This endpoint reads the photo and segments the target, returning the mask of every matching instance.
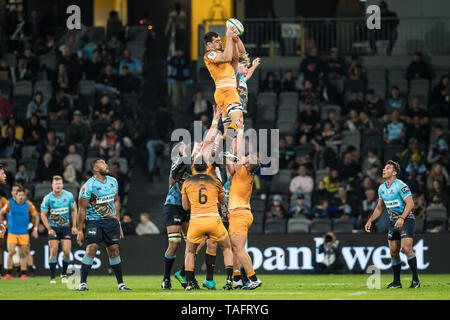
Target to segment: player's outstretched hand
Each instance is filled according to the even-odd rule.
[[[252,63],[252,66],[256,68],[257,67],[261,64],[260,63],[261,59],[258,57],[254,59]]]
[[[372,224],[371,221],[367,221],[367,223],[365,225],[365,231],[370,233]]]
[[[77,242],[80,247],[83,245],[84,240],[84,236],[83,232],[79,231],[81,232],[78,232],[77,238]]]

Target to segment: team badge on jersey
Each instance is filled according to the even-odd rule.
[[[213,61],[217,55],[217,53],[213,51],[212,50],[208,56],[208,58],[212,59]]]
[[[410,192],[408,187],[406,187],[408,186],[404,187],[400,190],[405,194],[407,193]]]

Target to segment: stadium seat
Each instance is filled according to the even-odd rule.
[[[49,128],[53,128],[56,132],[61,133],[65,133],[69,124],[66,120],[54,120],[49,122]]]
[[[447,115],[449,111],[449,105],[443,104],[434,104],[430,106],[431,113],[431,117],[443,117]],[[430,119],[433,120],[433,118]]]
[[[428,206],[426,210],[427,218],[427,222],[433,221],[437,221],[446,222],[447,220],[447,210],[445,206]]]
[[[9,171],[14,174],[16,173],[17,169],[17,163],[16,159],[12,158],[0,158],[0,164],[6,164],[8,167],[8,171]]]
[[[278,174],[273,177],[271,185],[271,193],[288,193],[289,191],[289,187],[291,178],[291,174],[290,170],[286,169],[282,170],[279,170]]]
[[[298,102],[299,98],[297,93],[295,92],[281,92],[279,96],[279,104],[280,106],[285,105],[292,105],[296,107],[297,107]]]
[[[340,79],[331,79],[330,81],[329,79],[330,84],[334,86],[339,93],[342,94],[344,93],[344,80]]]
[[[432,127],[437,124],[440,124],[445,132],[447,130],[449,129],[449,118],[447,117],[437,117],[435,118],[431,118],[430,122]]]
[[[313,146],[309,144],[300,144],[300,145],[294,148],[296,159],[304,156],[310,154],[312,154],[315,150]]]
[[[405,96],[407,94],[408,90],[408,84],[406,79],[399,79],[395,80],[389,80],[389,86],[388,91],[390,95],[391,88],[394,86],[397,86],[399,90],[401,96]]]
[[[360,132],[358,131],[343,131],[342,134],[342,143],[340,147],[341,152],[346,150],[349,146],[352,146],[356,148],[358,157],[360,156],[360,147],[361,139]]]
[[[319,169],[321,170],[316,170],[315,173],[315,179],[316,183],[319,181],[323,180],[327,175],[328,177],[328,170],[324,169]]]
[[[402,152],[404,150],[404,146],[400,144],[386,144],[384,150],[383,158],[385,162],[389,160],[394,160],[395,162],[397,158],[397,154]]]
[[[258,105],[258,108],[257,121],[270,122],[273,124],[276,116],[276,107],[274,106],[262,106]]]
[[[9,98],[11,94],[12,86],[10,82],[2,81],[0,81],[0,89],[2,92],[3,96]]]
[[[328,219],[321,219],[315,218],[317,219],[313,219],[311,225],[311,233],[319,233],[323,234],[327,232],[331,231],[331,221]]]
[[[34,190],[34,200],[37,201],[41,201],[43,197],[47,194],[52,191],[51,185],[49,184],[38,183],[35,187]]]
[[[4,53],[3,57],[6,61],[9,67],[15,67],[17,63],[17,56],[15,54],[6,52],[7,53]]]
[[[87,30],[86,34],[91,42],[101,42],[105,41],[105,28],[102,26],[91,26],[93,27],[88,27]]]
[[[353,220],[349,220],[337,219],[333,221],[333,231],[336,233],[352,233],[353,227],[354,229],[354,224]]]
[[[136,58],[142,61],[144,57],[144,54],[147,49],[145,45],[145,42],[137,41],[129,41],[126,46],[131,52],[132,57]]]
[[[258,107],[262,106],[264,108],[268,106],[271,107],[276,107],[277,101],[277,97],[275,93],[273,92],[262,92],[258,94],[257,101]]]
[[[265,226],[264,231],[265,234],[282,234],[286,233],[286,221],[283,219],[270,219],[265,222]]]
[[[24,160],[25,166],[26,164],[27,171],[34,173],[35,173],[37,169],[38,161],[37,159],[27,159],[29,160]]]
[[[372,131],[364,134],[362,138],[363,154],[366,154],[368,149],[374,149],[381,150],[383,145],[383,139],[381,133]]]
[[[252,95],[257,96],[257,95],[259,91],[259,86],[258,82],[253,81],[249,81],[247,84],[248,90],[249,95]]]
[[[359,92],[364,92],[365,90],[365,80],[346,80],[344,83],[344,92],[347,93],[351,92],[355,90]]]
[[[265,68],[261,68],[261,81],[263,81],[265,80],[268,73],[271,72],[275,75],[274,76],[275,80],[280,80],[281,76],[281,69],[277,67],[263,67]]]
[[[128,29],[128,39],[133,40],[141,41],[145,41],[147,37],[147,29],[145,26],[141,26],[137,25],[139,26],[129,26]]]
[[[295,124],[297,118],[297,114],[298,114],[297,110],[292,108],[280,108],[278,111],[278,115],[277,117],[278,121],[288,121],[292,122],[292,120]]]
[[[293,218],[289,219],[287,227],[287,233],[291,234],[296,233],[308,233],[309,231],[309,227],[308,222],[306,219],[302,218]]]
[[[406,80],[406,71],[405,69],[393,68],[389,68],[388,71],[387,76],[389,81],[389,85],[391,86],[395,83],[400,80]]]
[[[263,223],[255,222],[251,225],[251,226],[249,230],[249,234],[262,234],[263,232]]]
[[[42,55],[41,57],[40,55],[39,63],[42,68],[50,69],[51,70],[56,71],[57,65],[57,60],[56,56],[52,55]]]
[[[416,94],[421,94],[424,92],[428,93],[430,84],[428,79],[411,79],[409,83],[409,92],[413,94],[418,93]]]
[[[38,157],[37,148],[37,147],[33,145],[28,145],[30,146],[23,146],[22,149],[21,153],[22,157],[22,160],[27,160],[32,159]]]
[[[367,88],[370,89],[374,90],[375,95],[380,98],[380,99],[385,100],[386,95],[386,91],[387,85],[386,80],[370,80],[368,83],[368,84]]]
[[[422,218],[416,218],[415,225],[415,233],[423,233],[425,230],[425,220]]]
[[[276,128],[280,129],[279,130],[280,135],[293,134],[295,131],[295,126],[296,122],[294,121],[288,121],[284,120],[282,121],[278,121],[276,125]]]
[[[385,81],[386,77],[386,70],[384,69],[368,69],[367,72],[367,79],[369,83],[373,81]],[[370,86],[367,87],[371,88]]]
[[[21,96],[16,96],[12,98],[12,100],[13,112],[17,119],[17,120],[21,121],[20,120],[24,121],[26,116],[27,108],[28,104],[30,101],[31,97]]]
[[[21,96],[29,98],[31,98],[32,94],[32,82],[30,81],[18,81],[14,84],[13,91],[13,95],[14,97]]]
[[[259,223],[263,223],[265,216],[265,212],[263,211],[257,210],[253,210],[252,208],[253,220],[255,224],[255,222]]]
[[[257,211],[264,211],[266,206],[265,200],[258,199],[252,198],[250,203],[251,205],[251,209]]]
[[[78,88],[82,96],[95,96],[95,82],[90,80],[82,80],[78,82]]]
[[[87,171],[91,170],[91,167],[92,163],[98,158],[87,158],[84,163],[84,164],[85,171]],[[98,151],[98,148],[97,149]]]
[[[69,192],[74,196],[74,199],[77,199],[78,197],[78,186],[75,184],[69,183],[65,182],[67,183],[64,183],[64,189]]]
[[[123,158],[119,158],[117,159],[112,159],[108,160],[108,166],[110,167],[110,171],[111,170],[113,163],[118,162],[120,166],[120,171],[125,174],[129,173],[128,172],[128,163],[127,159]]]
[[[44,99],[45,101],[49,101],[52,97],[53,91],[53,87],[51,82],[47,80],[39,80],[41,81],[36,81],[34,88],[34,94],[39,91],[43,93]]]

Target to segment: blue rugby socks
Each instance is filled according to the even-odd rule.
[[[92,267],[93,263],[93,258],[90,258],[86,256],[84,256],[82,260],[81,275],[80,283],[82,283],[86,284],[87,279],[88,275],[89,272]]]
[[[67,275],[67,272],[68,266],[70,262],[70,258],[64,258],[63,261],[63,267],[62,274],[63,276]]]
[[[410,268],[412,273],[412,277],[413,281],[419,281],[417,270],[417,260],[415,254],[411,255],[413,256],[408,257],[408,264]]]
[[[51,278],[51,279],[55,279],[56,270],[57,260],[55,259],[49,259],[50,274]]]
[[[400,283],[400,278],[401,264],[401,260],[399,259],[397,260],[392,260],[392,263],[391,261],[393,272],[394,278],[393,282],[397,284]]]
[[[176,257],[176,255],[174,256],[168,255],[170,254],[165,253],[164,260],[164,279],[170,279],[170,275],[172,267]]]
[[[117,281],[118,285],[123,284],[123,277],[122,272],[121,261],[120,256],[113,258],[109,258],[109,263],[115,274]]]

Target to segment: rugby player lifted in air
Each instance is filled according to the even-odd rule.
[[[116,179],[108,175],[110,169],[103,159],[96,159],[92,164],[92,168],[93,176],[81,187],[79,198],[79,209],[77,242],[81,247],[85,239],[87,244],[86,253],[82,260],[81,275],[80,283],[78,291],[87,291],[87,279],[88,273],[91,268],[101,241],[105,242],[110,265],[115,274],[119,290],[132,290],[124,285],[123,281],[121,261],[119,253],[119,247],[120,239],[123,238],[123,233],[120,223],[120,206],[118,194],[118,184]]]
[[[417,271],[417,261],[413,249],[413,242],[415,227],[415,218],[412,210],[414,206],[413,198],[410,189],[404,182],[397,178],[400,173],[400,168],[399,164],[389,159],[384,167],[382,176],[385,181],[378,189],[379,201],[372,215],[368,220],[365,226],[366,232],[370,232],[373,222],[382,215],[386,208],[390,219],[388,234],[388,243],[390,249],[393,273],[393,282],[389,284],[387,288],[402,288],[400,277],[401,265],[400,254],[400,248],[406,254],[408,263],[412,273],[412,281],[409,288],[419,288],[420,284]]]

